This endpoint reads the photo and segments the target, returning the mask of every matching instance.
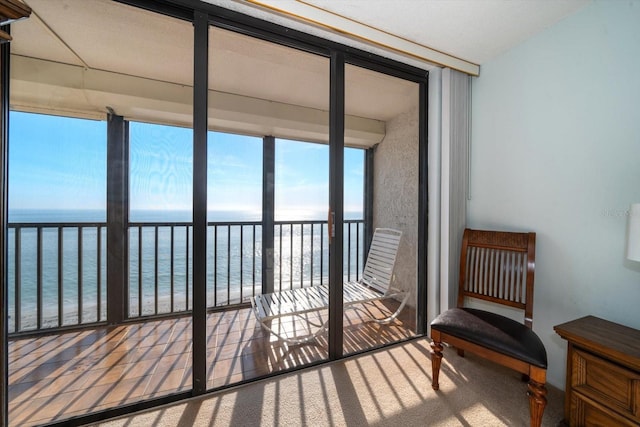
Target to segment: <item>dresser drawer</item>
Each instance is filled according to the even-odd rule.
[[[603,407],[608,408],[640,424],[640,373],[625,369],[604,359],[575,348],[573,355],[571,378],[571,388],[578,398],[581,394],[588,399],[601,403]]]
[[[614,412],[607,408],[602,407],[595,402],[590,401],[577,393],[573,393],[571,397],[571,408],[569,420],[570,427],[637,427],[638,424]]]

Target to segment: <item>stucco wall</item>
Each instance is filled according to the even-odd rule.
[[[412,292],[408,304],[415,307],[415,301],[417,277],[418,207],[419,164],[418,159],[419,142],[418,137],[418,108],[416,100],[416,107],[387,122],[386,135],[383,141],[377,146],[374,157],[374,176],[373,221],[374,227],[395,228],[403,232],[395,269],[395,279],[394,286]]]

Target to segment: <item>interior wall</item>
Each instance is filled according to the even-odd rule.
[[[408,291],[412,295],[407,304],[415,307],[415,301],[417,277],[418,207],[419,165],[418,161],[419,147],[418,107],[416,101],[416,106],[408,111],[387,122],[385,139],[376,147],[374,158],[373,221],[374,228],[381,227],[398,229],[403,232],[397,256],[393,286]]]
[[[625,236],[629,204],[640,201],[640,112],[638,106],[640,83],[637,73],[640,68],[640,2],[619,2],[597,1],[483,66],[480,77],[473,81],[471,198],[468,211],[468,223],[471,227],[536,231],[537,235],[535,297],[533,327],[545,344],[549,358],[548,383],[564,388],[566,343],[554,333],[552,326],[587,315],[593,315],[640,329],[640,264],[625,260]]]

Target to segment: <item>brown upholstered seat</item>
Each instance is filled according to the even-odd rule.
[[[453,308],[445,312],[433,321],[432,327],[444,333],[455,336],[504,354],[524,361],[542,368],[547,368],[547,357],[545,348],[541,340],[532,330],[521,323],[491,312],[469,308]]]
[[[533,287],[535,263],[535,233],[516,233],[465,229],[460,262],[460,275],[457,307],[443,312],[431,324],[433,378],[432,387],[437,391],[439,387],[438,380],[444,342],[454,345],[461,356],[467,350],[520,372],[529,379],[530,421],[532,427],[540,427],[546,402],[546,379],[547,357],[544,345],[532,329],[533,297]],[[520,323],[497,313],[463,306],[468,298],[476,298],[524,310],[524,322]]]

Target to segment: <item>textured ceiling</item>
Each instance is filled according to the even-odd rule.
[[[20,111],[104,120],[108,112],[114,112],[128,120],[190,127],[192,123],[193,107],[193,24],[110,0],[25,0],[33,10],[32,18],[12,24],[14,40],[11,45],[11,108]],[[328,142],[330,62],[329,58],[214,27],[209,28],[209,84],[208,123],[210,130],[320,142]],[[348,64],[345,77],[345,145],[368,147],[380,142],[385,134],[385,123],[416,107],[419,101],[419,84]]]
[[[535,34],[554,24],[587,4],[589,0],[369,0],[365,2],[361,0],[304,0],[304,2],[370,26],[477,64],[482,64],[501,54]]]
[[[12,54],[62,64],[68,64],[87,70],[103,71],[190,87],[192,80],[192,24],[106,0],[25,0],[34,10],[32,18],[15,24],[12,28],[15,40],[12,44]],[[343,0],[305,0],[304,5],[325,11],[328,17],[337,16],[350,19],[425,46],[480,64],[507,50],[585,5],[587,0]],[[210,34],[210,89],[220,92],[326,111],[328,107],[328,84],[329,62],[325,58],[218,29],[211,29]],[[417,104],[417,85],[378,73],[350,66],[347,70],[346,101],[347,114],[376,120],[387,121]],[[245,0],[207,0],[213,3],[282,23],[287,19],[251,5]],[[277,0],[285,11],[287,4],[302,4],[300,0]],[[290,21],[300,28],[301,22]]]
[[[477,67],[505,52],[582,8],[594,0],[202,0],[207,2],[348,45],[426,69],[435,64],[444,64],[474,75],[478,74]],[[437,57],[443,54],[448,55],[453,61],[442,61]],[[459,61],[463,61],[469,65],[459,66]],[[424,55],[424,51],[436,53]]]
[[[193,78],[193,28],[190,23],[170,18],[108,0],[26,0],[34,12],[31,18],[14,25],[13,32],[12,54],[97,70],[190,86]],[[210,33],[210,89],[222,92],[327,111],[329,103],[329,59],[217,28],[211,28]],[[347,115],[387,121],[417,104],[417,85],[395,78],[352,66],[347,75]]]

